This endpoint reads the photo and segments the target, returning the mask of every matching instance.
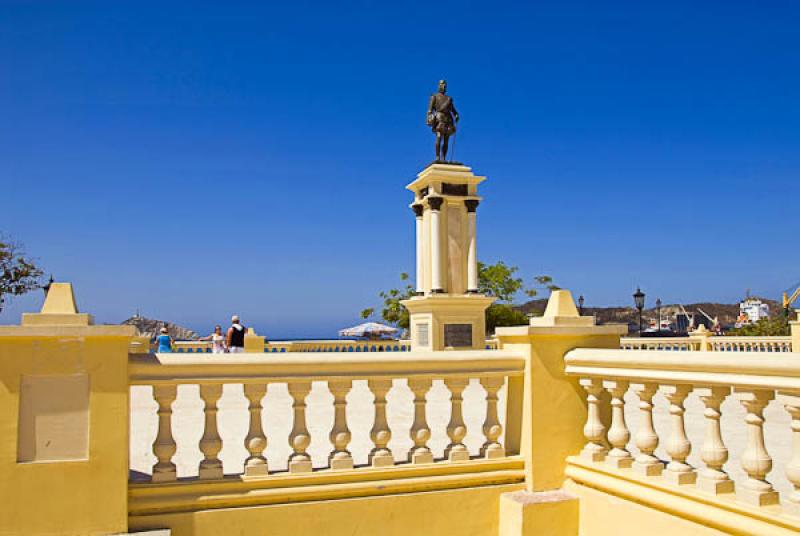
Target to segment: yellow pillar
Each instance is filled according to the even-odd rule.
[[[690,338],[698,345],[696,349],[698,351],[706,352],[707,351],[711,351],[711,345],[710,338],[712,335],[712,333],[708,331],[705,325],[701,324],[696,330],[689,333]]]
[[[543,317],[531,319],[529,326],[497,328],[496,335],[501,349],[516,351],[526,356],[525,378],[513,378],[508,387],[509,401],[523,399],[522,407],[508,403],[506,419],[508,434],[505,445],[510,452],[520,452],[525,459],[526,491],[503,494],[500,503],[500,536],[523,536],[546,533],[561,536],[578,536],[578,502],[575,496],[560,489],[565,481],[566,457],[579,453],[585,443],[583,432],[587,410],[586,395],[577,378],[565,376],[564,355],[571,350],[581,347],[618,349],[621,335],[628,331],[624,325],[596,326],[594,316],[580,316],[568,290],[559,290],[552,293]],[[521,430],[518,436],[514,430]]]
[[[790,321],[791,334],[791,338],[792,352],[796,352],[800,353],[800,309],[796,309],[795,312],[797,315],[797,319],[793,321]]]
[[[594,316],[579,316],[569,290],[553,291],[543,317],[531,319],[529,326],[497,328],[496,333],[501,349],[514,350],[527,356],[524,385],[510,387],[523,390],[524,410],[520,412],[510,408],[507,418],[513,420],[522,418],[520,450],[526,461],[526,486],[529,491],[541,491],[559,489],[563,483],[567,457],[579,453],[585,442],[583,432],[586,416],[586,395],[577,378],[565,376],[564,355],[571,350],[581,347],[618,349],[620,336],[627,331],[624,325],[595,325]],[[506,427],[511,431],[516,424],[509,422]]]
[[[252,327],[247,330],[244,341],[244,351],[247,353],[264,353],[265,337],[263,336],[258,336]]]
[[[135,333],[134,326],[94,326],[89,315],[79,313],[69,283],[54,283],[41,313],[23,315],[22,326],[0,326],[0,482],[0,500],[4,513],[0,518],[0,534],[102,534],[127,532],[128,440],[129,387],[127,369],[129,344]]]

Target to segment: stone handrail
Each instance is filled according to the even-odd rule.
[[[393,468],[398,464],[424,467],[457,463],[454,468],[508,458],[505,447],[504,432],[498,412],[499,392],[508,380],[524,374],[525,358],[511,351],[455,351],[451,352],[378,353],[360,354],[263,353],[190,356],[183,354],[131,354],[129,361],[129,382],[131,386],[152,385],[158,416],[153,452],[157,461],[152,467],[152,475],[139,475],[137,486],[146,486],[152,483],[186,482],[173,461],[178,448],[172,429],[173,417],[173,404],[178,396],[178,386],[198,385],[203,407],[204,431],[198,445],[204,457],[197,468],[198,481],[223,481],[222,462],[218,456],[224,444],[219,431],[228,425],[218,412],[224,385],[241,386],[249,407],[240,417],[249,421],[249,431],[243,442],[248,454],[244,461],[238,481],[263,479],[272,482],[276,475],[275,466],[288,466],[289,475],[299,475],[312,472],[311,442],[330,441],[331,448],[322,471],[359,472],[350,449],[353,414],[371,403],[368,415],[374,421],[370,433],[371,448],[366,468]],[[287,390],[292,402],[282,419],[292,425],[288,438],[287,458],[267,460],[265,450],[271,442],[287,440],[274,437],[262,425],[267,400],[274,389],[281,392]],[[389,441],[400,431],[393,428],[391,415],[387,420],[387,395],[390,405],[403,398],[393,391],[405,389],[406,383],[411,392],[404,413],[414,415],[409,434],[413,444],[407,452],[393,452]],[[467,406],[476,401],[472,395],[462,398],[465,389],[475,392],[479,384],[485,392],[482,402],[484,440],[478,452],[470,452],[463,442],[469,431],[464,417]],[[313,434],[321,425],[307,409],[307,398],[312,390],[312,382],[325,382],[327,396],[332,396],[333,424],[321,438]],[[425,395],[433,388],[449,392],[449,422],[443,430],[431,429]],[[445,433],[449,439],[443,458],[436,460],[428,442],[432,434]],[[351,404],[356,386],[368,396],[358,395],[358,408]],[[525,478],[520,466],[510,476],[518,483]],[[146,502],[148,493],[137,487],[133,494]],[[523,404],[520,395],[518,400],[505,400],[506,406]],[[194,450],[198,443],[181,446]],[[505,431],[518,436],[519,430]]]
[[[671,351],[643,351],[576,349],[565,356],[566,374],[577,377],[587,394],[588,409],[584,434],[587,442],[575,464],[602,464],[605,471],[628,471],[662,485],[691,489],[716,496],[735,492],[738,501],[752,507],[775,507],[783,497],[783,512],[795,515],[800,514],[800,359],[791,353],[753,352],[733,358],[728,352],[702,352],[688,360]],[[791,458],[785,468],[785,475],[795,489],[792,493],[780,494],[766,478],[774,463],[765,445],[764,428],[764,410],[776,397],[790,417],[792,424],[782,432],[787,441],[793,444]],[[738,425],[747,430],[744,451],[738,461],[747,478],[736,484],[723,467],[728,461],[729,452],[724,442],[720,421],[722,414],[721,405],[732,392],[744,408],[744,420]],[[684,403],[691,393],[697,395],[704,404],[705,438],[699,450],[704,467],[696,468],[686,463],[693,446],[686,433]],[[670,430],[668,439],[658,434],[653,424],[654,394],[662,392],[669,405]],[[631,389],[638,397],[639,423],[634,438],[638,454],[634,455],[628,450],[631,432],[626,421],[626,395]],[[665,444],[669,460],[665,463],[653,454],[660,443]],[[610,427],[602,417],[608,409],[606,396],[610,398]]]
[[[620,348],[626,350],[658,350],[689,351],[698,350],[699,342],[691,337],[628,337],[620,339]]]
[[[409,340],[298,340],[294,341],[285,341],[265,342],[263,352],[268,353],[303,352],[409,352],[411,344]],[[211,353],[212,346],[210,341],[177,341],[173,344],[175,353]],[[493,339],[486,339],[486,349],[497,350],[497,341]]]
[[[792,352],[792,337],[788,336],[714,336],[707,332],[696,336],[676,337],[626,337],[621,339],[620,348],[626,350],[660,350],[683,351],[714,351],[737,352]]]

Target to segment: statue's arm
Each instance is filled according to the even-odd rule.
[[[428,114],[430,114],[432,113],[434,109],[435,95],[431,95],[429,102]]]
[[[460,117],[458,112],[457,111],[453,101],[451,101],[451,105],[454,118],[456,122],[458,122]]]

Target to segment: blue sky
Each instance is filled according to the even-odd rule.
[[[102,322],[120,322],[136,310],[205,331],[234,312],[271,337],[331,336],[338,328],[357,322],[360,309],[377,304],[376,293],[396,283],[399,272],[413,269],[413,219],[405,186],[432,157],[432,136],[423,122],[428,96],[444,76],[462,115],[455,156],[488,177],[479,211],[479,256],[485,261],[506,260],[529,278],[544,272],[594,305],[627,304],[636,285],[666,303],[740,299],[746,290],[773,297],[800,278],[796,201],[800,192],[800,5],[794,2],[588,2],[450,3],[32,2],[0,2],[0,178],[2,185],[0,229],[17,239],[59,279],[74,282],[80,306]],[[17,323],[21,312],[39,308],[41,293],[15,300],[0,316],[0,323]]]

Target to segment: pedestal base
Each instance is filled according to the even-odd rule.
[[[414,464],[429,464],[434,462],[433,455],[429,450],[419,450],[410,454],[410,462]]]
[[[715,495],[730,493],[734,492],[734,482],[731,480],[717,480],[705,478],[701,475],[697,481],[697,488],[702,491]]]
[[[736,496],[738,500],[750,505],[761,507],[778,504],[780,499],[778,491],[757,491],[746,488],[742,486],[736,490]]]
[[[641,475],[648,476],[657,476],[662,474],[664,467],[662,463],[641,463],[634,461],[632,467],[634,472]]]
[[[697,473],[693,471],[681,472],[670,471],[668,470],[663,472],[662,476],[664,480],[674,485],[687,485],[694,484],[697,479]]]
[[[309,460],[295,460],[289,462],[289,473],[308,473],[312,472],[312,462]]]
[[[374,467],[385,467],[392,466],[395,464],[393,455],[389,454],[379,454],[370,457],[370,464]]]
[[[432,294],[427,296],[415,297],[400,302],[409,310],[410,316],[411,346],[413,350],[424,350],[485,349],[485,310],[495,299],[477,294]]]

